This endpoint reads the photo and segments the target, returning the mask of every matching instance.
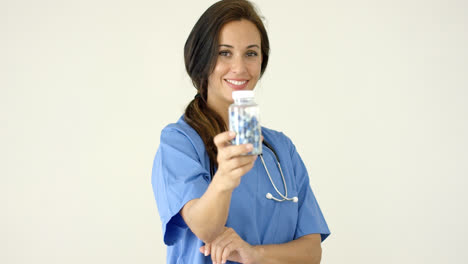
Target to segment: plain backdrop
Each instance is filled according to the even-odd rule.
[[[270,35],[271,53],[268,70],[256,88],[256,98],[261,108],[263,125],[283,132],[293,140],[308,169],[312,186],[332,233],[323,244],[323,264],[352,263],[466,263],[468,239],[467,185],[468,167],[468,2],[459,0],[335,1],[279,1],[255,0]],[[160,221],[151,186],[151,168],[162,128],[180,117],[195,91],[184,69],[183,45],[196,20],[214,1],[85,0],[81,1],[42,0],[0,0],[0,263],[165,263],[165,254]]]

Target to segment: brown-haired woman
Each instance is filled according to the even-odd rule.
[[[152,182],[160,216],[163,224],[164,241],[168,246],[166,263],[303,263],[319,263],[321,258],[321,243],[330,233],[327,225],[309,184],[307,171],[291,140],[282,133],[262,127],[265,147],[262,156],[263,162],[258,161],[256,156],[244,155],[252,150],[252,144],[235,146],[229,143],[236,134],[227,130],[229,105],[233,103],[232,92],[238,90],[252,90],[267,67],[269,52],[269,40],[263,24],[251,3],[245,0],[223,0],[214,4],[205,11],[193,28],[186,42],[184,51],[186,69],[197,91],[195,98],[190,102],[184,114],[176,123],[168,125],[161,133],[160,145],[154,161]]]

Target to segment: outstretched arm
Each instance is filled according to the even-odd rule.
[[[241,156],[251,151],[253,147],[251,144],[247,144],[235,146],[230,144],[230,140],[234,138],[235,132],[222,132],[214,138],[214,142],[218,150],[217,162],[218,160],[218,169],[210,185],[201,198],[192,200],[186,203],[180,212],[185,222],[194,234],[200,239],[206,243],[210,243],[221,234],[224,230],[228,215],[232,192],[240,183],[241,177],[252,168],[257,156]]]

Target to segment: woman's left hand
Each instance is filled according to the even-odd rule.
[[[227,260],[247,264],[253,264],[258,263],[259,255],[254,246],[250,245],[241,238],[239,236],[232,228],[225,227],[224,232],[220,235],[211,243],[206,244],[200,248],[201,253],[205,254],[205,256],[210,255],[213,263],[216,264],[226,263]]]

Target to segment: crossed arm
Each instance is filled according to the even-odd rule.
[[[195,199],[188,202],[183,208],[181,212],[182,216],[195,235],[205,242],[205,245],[200,248],[200,253],[206,256],[210,255],[214,264],[224,263],[228,260],[246,264],[279,263],[309,263],[313,264],[320,263],[322,250],[321,249],[321,239],[320,234],[310,234],[284,244],[260,245],[254,246],[247,243],[231,228],[225,227],[228,211],[218,209],[223,208],[229,208],[230,197],[230,193],[219,193],[213,188],[209,187],[206,193],[199,199]]]
[[[288,263],[292,264],[297,263],[305,263],[318,264],[321,260],[320,234],[310,234],[284,244],[277,244],[253,246],[242,240],[232,228],[226,228],[225,232],[218,237],[214,242],[206,244],[200,248],[200,252],[206,255],[211,255],[213,263],[224,263],[228,260],[246,264],[266,263],[271,264]]]

